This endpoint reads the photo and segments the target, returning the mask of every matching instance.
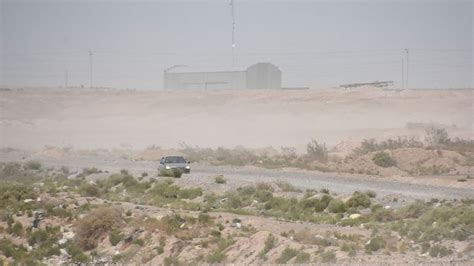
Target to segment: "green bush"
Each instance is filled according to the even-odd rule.
[[[386,246],[386,241],[380,236],[376,236],[369,240],[368,244],[365,245],[365,249],[368,254],[372,254],[371,253],[383,248]]]
[[[167,266],[177,266],[184,265],[178,258],[173,256],[169,256],[164,259],[164,265]]]
[[[224,176],[222,175],[217,176],[215,178],[215,182],[218,184],[225,184],[226,182],[226,180]]]
[[[78,220],[76,226],[76,233],[75,240],[79,247],[85,250],[89,250],[93,249],[97,246],[98,242],[102,235],[117,227],[121,226],[122,220],[121,213],[117,209],[106,207],[101,207],[92,211],[86,216],[82,219]]]
[[[360,146],[354,150],[354,153],[359,154],[365,154],[376,151],[390,150],[404,148],[419,148],[423,147],[423,142],[419,141],[414,138],[400,138],[395,139],[390,139],[383,141],[379,143],[374,139],[367,139],[363,140]]]
[[[19,222],[15,222],[13,225],[12,230],[12,234],[16,236],[23,236],[24,232],[22,224]]]
[[[377,194],[375,191],[374,191],[369,190],[365,192],[366,195],[371,198],[375,198]]]
[[[307,154],[308,158],[315,160],[324,162],[328,160],[328,151],[326,147],[325,143],[318,143],[316,140],[312,139],[307,145]]]
[[[360,191],[355,191],[351,197],[346,203],[346,206],[349,208],[354,207],[352,208],[356,208],[361,207],[366,208],[370,207],[371,203],[369,196],[367,196],[367,194],[359,192]]]
[[[289,183],[284,181],[279,181],[274,183],[284,192],[301,192],[301,190],[296,188],[296,187]]]
[[[321,212],[325,210],[328,207],[329,203],[332,199],[326,200],[324,199],[324,195],[319,201],[317,201],[314,207],[314,211],[317,212]],[[326,194],[325,196],[327,196]]]
[[[296,256],[294,262],[294,263],[299,264],[304,264],[309,262],[310,260],[310,254],[306,252],[300,251]]]
[[[286,247],[281,254],[279,258],[278,258],[276,262],[280,264],[285,264],[299,253],[298,252],[296,249],[289,248],[291,247]]]
[[[437,244],[435,245],[434,245],[430,248],[429,253],[431,257],[444,257],[452,254],[453,252],[452,250],[444,246]]]
[[[67,253],[71,256],[71,261],[75,263],[85,263],[89,262],[89,257],[84,253],[80,247],[73,242],[69,241],[70,242],[66,243],[66,249]]]
[[[35,246],[33,245],[41,243],[49,239],[50,237],[49,233],[45,230],[39,229],[35,231],[34,231],[30,234],[29,235],[28,242],[30,246]]]
[[[178,193],[178,197],[182,199],[193,199],[197,197],[202,196],[202,189],[199,187],[195,187],[197,188],[190,188],[180,189]]]
[[[37,170],[41,169],[41,163],[37,161],[32,161],[34,160],[26,162],[24,166],[25,166],[26,169]]]
[[[93,184],[84,184],[80,187],[79,192],[82,196],[93,197],[97,197],[101,195],[101,193],[97,185]]]
[[[144,246],[144,240],[142,239],[137,238],[139,239],[133,239],[132,244],[138,245],[142,247]]]
[[[336,254],[332,251],[326,251],[328,252],[323,252],[321,255],[321,259],[323,263],[335,263],[337,259],[336,256]]]
[[[200,213],[198,216],[198,222],[201,224],[207,225],[212,224],[213,220],[212,217],[211,217],[206,213]]]
[[[263,250],[259,253],[260,258],[264,258],[267,253],[272,249],[275,247],[276,243],[276,239],[274,235],[270,233],[265,241]]]
[[[112,246],[116,246],[123,238],[123,234],[119,231],[114,229],[115,230],[111,230],[111,232],[109,234],[109,242],[110,242]]]
[[[1,169],[0,173],[1,179],[11,179],[21,174],[22,172],[22,168],[20,163],[14,162],[8,162],[1,167]]]
[[[228,247],[234,243],[234,240],[230,237],[226,239],[222,238],[221,239],[219,235],[218,238],[219,240],[217,244],[217,249],[211,254],[210,254],[206,257],[206,261],[209,263],[218,263],[223,261],[226,257],[224,250]]]
[[[388,153],[381,151],[383,152],[379,152],[375,153],[373,157],[372,156],[372,161],[377,165],[384,168],[395,166],[396,166],[396,162]]]
[[[329,203],[327,208],[328,208],[329,211],[333,213],[343,213],[346,211],[346,207],[344,203],[340,200],[336,199],[332,199]]]
[[[10,257],[14,259],[14,261],[20,261],[24,258],[26,257],[27,253],[26,249],[21,246],[18,246],[13,243],[10,239],[2,238],[0,240],[0,250],[3,254],[5,257],[10,258]]]

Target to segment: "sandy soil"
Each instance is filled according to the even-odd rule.
[[[312,137],[333,146],[344,140],[348,143],[367,138],[381,139],[408,135],[421,137],[425,134],[422,127],[411,126],[407,129],[407,123],[432,123],[445,125],[452,137],[472,138],[474,121],[473,90],[382,91],[376,88],[363,88],[353,91],[338,89],[299,91],[218,91],[162,92],[112,90],[76,89],[27,89],[7,91],[0,91],[0,146],[33,149],[39,149],[46,145],[80,148],[130,148],[141,149],[154,145],[168,148],[177,146],[182,142],[203,147],[232,146],[242,145],[251,148],[271,146],[292,146],[302,150]]]

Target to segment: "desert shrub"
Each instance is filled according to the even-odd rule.
[[[206,262],[211,263],[218,263],[225,259],[226,255],[225,254],[222,250],[216,250],[216,251],[210,254],[206,257]]]
[[[49,233],[45,230],[39,229],[29,234],[28,241],[29,245],[32,246],[33,246],[38,243],[41,243],[49,239],[50,237]]]
[[[137,239],[133,239],[132,244],[138,245],[142,247],[144,246],[144,240],[139,238]]]
[[[110,242],[112,246],[116,246],[123,238],[123,234],[118,230],[114,229],[115,230],[111,230],[109,234],[109,242]]]
[[[215,182],[218,184],[225,184],[226,182],[226,180],[224,176],[223,175],[219,175],[215,177]]]
[[[299,264],[308,263],[310,260],[310,254],[306,252],[300,251],[296,256],[294,262],[294,263]]]
[[[371,203],[369,196],[367,196],[367,194],[359,192],[360,191],[355,191],[351,197],[346,203],[346,206],[349,208],[353,207],[356,208],[361,207],[366,208],[370,207]]]
[[[307,154],[308,158],[315,160],[324,162],[328,160],[328,151],[326,147],[325,143],[318,143],[316,140],[312,139],[307,145]]]
[[[274,190],[271,184],[270,183],[260,182],[256,184],[256,189],[260,191],[267,191],[274,192]]]
[[[366,195],[371,198],[375,198],[377,194],[375,191],[369,190],[365,192]]]
[[[94,249],[97,245],[98,241],[102,236],[102,235],[119,226],[122,222],[122,218],[120,213],[117,209],[106,207],[101,207],[92,211],[82,219],[78,220],[76,227],[76,233],[75,240],[79,247],[85,250],[89,250]]]
[[[16,262],[20,261],[24,258],[26,257],[27,253],[26,249],[22,246],[18,246],[13,243],[10,239],[5,238],[1,238],[0,241],[0,250],[3,255],[8,258],[13,258]]]
[[[421,249],[420,253],[423,254],[424,254],[429,251],[429,250],[431,246],[429,242],[423,242],[421,245]]]
[[[381,167],[387,168],[388,167],[396,166],[396,162],[388,153],[381,151],[383,152],[378,152],[373,155],[372,160],[375,164]]]
[[[16,236],[23,236],[24,232],[22,224],[19,222],[15,222],[13,225],[12,230],[12,234]]]
[[[82,196],[93,197],[98,197],[101,193],[99,189],[96,184],[92,184],[86,183],[88,184],[84,184],[80,187],[79,192]]]
[[[357,251],[357,245],[353,243],[349,243],[345,242],[340,246],[341,251],[347,252],[349,255],[350,256],[355,256]]]
[[[209,254],[206,258],[207,263],[218,263],[223,261],[226,257],[224,250],[228,247],[234,243],[234,240],[230,237],[226,239],[222,238],[221,239],[219,235],[217,246],[213,253]]]
[[[336,254],[332,251],[326,251],[328,252],[323,252],[321,255],[321,261],[324,263],[335,263],[337,259],[336,256]]]
[[[173,234],[177,232],[182,224],[185,223],[186,219],[177,214],[172,214],[174,215],[168,215],[161,218],[159,222],[160,224],[160,228],[169,234]]]
[[[280,264],[285,264],[294,257],[298,254],[298,250],[290,248],[291,247],[286,247],[282,252],[280,256],[277,260],[276,262]]]
[[[324,194],[329,194],[330,190],[329,192],[329,189],[325,188],[323,188],[319,191]]]
[[[273,197],[273,193],[271,191],[265,190],[257,190],[255,193],[254,197],[260,202],[265,202],[269,201]]]
[[[60,169],[61,172],[66,175],[70,173],[70,169],[68,167],[64,166],[63,165]]]
[[[354,150],[354,153],[359,154],[366,154],[372,152],[378,151],[389,150],[404,148],[419,148],[423,147],[423,142],[419,141],[414,138],[403,138],[399,137],[396,139],[389,139],[384,141],[378,142],[374,139],[367,139],[363,140],[360,146]]]
[[[179,258],[173,256],[169,256],[165,258],[163,263],[164,263],[165,266],[177,266],[184,265],[179,259]]]
[[[431,257],[444,257],[452,254],[453,252],[452,250],[444,246],[437,244],[435,245],[434,245],[430,248],[429,253]]]
[[[296,188],[296,187],[289,183],[284,181],[279,181],[274,183],[284,192],[300,192],[302,191]]]
[[[449,142],[449,137],[447,132],[445,128],[441,128],[432,127],[426,130],[425,141],[431,145],[435,145],[444,144],[448,142]]]
[[[13,177],[15,177],[21,174],[22,174],[21,164],[16,162],[8,162],[2,166],[0,173],[1,178],[4,179],[9,179]]]
[[[83,168],[82,174],[81,175],[85,177],[86,176],[97,173],[101,173],[103,172],[95,167],[91,167],[93,168]]]
[[[178,186],[172,184],[172,182],[164,181],[160,181],[162,182],[155,183],[155,184],[149,191],[149,195],[152,195],[157,199],[157,203],[158,201],[164,203],[169,202],[170,199],[173,200],[178,198],[180,189]]]
[[[422,201],[417,201],[413,203],[406,207],[401,208],[398,212],[398,215],[402,218],[418,218],[429,210],[429,205],[425,203]]]
[[[326,194],[322,196],[317,204],[316,203],[315,210],[317,212],[321,212],[325,210],[328,206],[329,204],[333,199],[330,195]]]
[[[41,169],[41,163],[38,161],[31,160],[31,161],[26,162],[24,165],[24,166],[26,169],[37,170]]]
[[[197,197],[202,196],[202,189],[199,187],[195,187],[197,188],[190,188],[180,189],[178,193],[178,197],[182,199],[193,199]]]
[[[71,256],[71,261],[77,263],[85,263],[89,262],[89,258],[76,243],[70,241],[66,243],[66,249],[67,253]]]
[[[0,182],[0,208],[7,208],[14,209],[26,207],[23,201],[26,199],[36,199],[37,195],[32,186],[24,184],[10,182]]]
[[[329,203],[327,208],[328,208],[329,211],[333,213],[342,213],[346,211],[346,207],[344,203],[340,200],[336,199],[332,199]]]
[[[386,246],[386,241],[381,236],[378,236],[371,238],[367,244],[365,245],[365,249],[368,254],[372,254],[371,253],[383,248]]]
[[[382,222],[384,223],[392,221],[394,221],[399,218],[398,217],[397,214],[391,209],[377,208],[373,210],[371,215],[372,219],[378,222]]]
[[[155,248],[156,251],[158,255],[160,255],[164,253],[164,246],[159,246]]]
[[[132,216],[132,211],[131,210],[127,210],[125,214],[128,218],[129,217]]]
[[[312,232],[308,229],[306,228],[300,231],[299,231],[293,235],[293,239],[298,242],[300,243],[312,245],[316,245],[326,247],[331,245],[331,241],[325,237],[317,236],[311,233]]]
[[[275,247],[276,243],[276,239],[274,235],[273,234],[269,234],[266,239],[265,241],[263,250],[259,253],[259,256],[262,258],[264,258],[267,253],[272,249]]]
[[[201,224],[207,225],[212,224],[213,220],[212,217],[211,217],[206,213],[200,213],[198,216],[198,222]]]

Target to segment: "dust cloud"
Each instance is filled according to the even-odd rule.
[[[149,91],[85,89],[23,89],[0,92],[1,114],[0,127],[2,147],[29,149],[40,149],[45,146],[70,147],[81,149],[115,148],[142,149],[152,145],[169,148],[178,147],[182,143],[204,147],[225,147],[244,146],[250,148],[292,146],[301,151],[312,137],[333,146],[342,141],[359,141],[366,138],[383,139],[400,136],[412,136],[423,138],[423,128],[407,127],[407,123],[440,124],[447,128],[453,137],[472,138],[473,114],[473,90],[382,90],[371,86],[352,90],[336,89],[289,91],[194,91],[153,92]]]

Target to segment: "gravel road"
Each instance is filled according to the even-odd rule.
[[[326,188],[333,192],[349,194],[357,190],[363,191],[368,190],[373,190],[380,196],[398,194],[408,198],[417,199],[446,198],[474,198],[474,189],[468,188],[457,188],[407,183],[396,181],[391,181],[377,177],[357,177],[311,171],[307,171],[295,169],[265,169],[254,167],[218,166],[196,163],[192,163],[192,173],[176,180],[178,184],[188,186],[199,186],[211,190],[227,190],[234,189],[239,186],[260,182],[267,182],[284,181],[302,189],[317,189]],[[90,156],[83,156],[75,158],[61,159],[54,159],[47,157],[32,156],[25,153],[12,152],[8,153],[0,153],[0,161],[17,161],[35,159],[40,161],[47,166],[67,166],[73,171],[80,171],[86,167],[94,167],[111,172],[117,172],[123,168],[138,176],[143,172],[147,172],[152,176],[156,176],[158,163],[147,161],[136,161],[118,157]],[[223,186],[216,185],[213,177],[222,173],[227,180],[227,184]]]

